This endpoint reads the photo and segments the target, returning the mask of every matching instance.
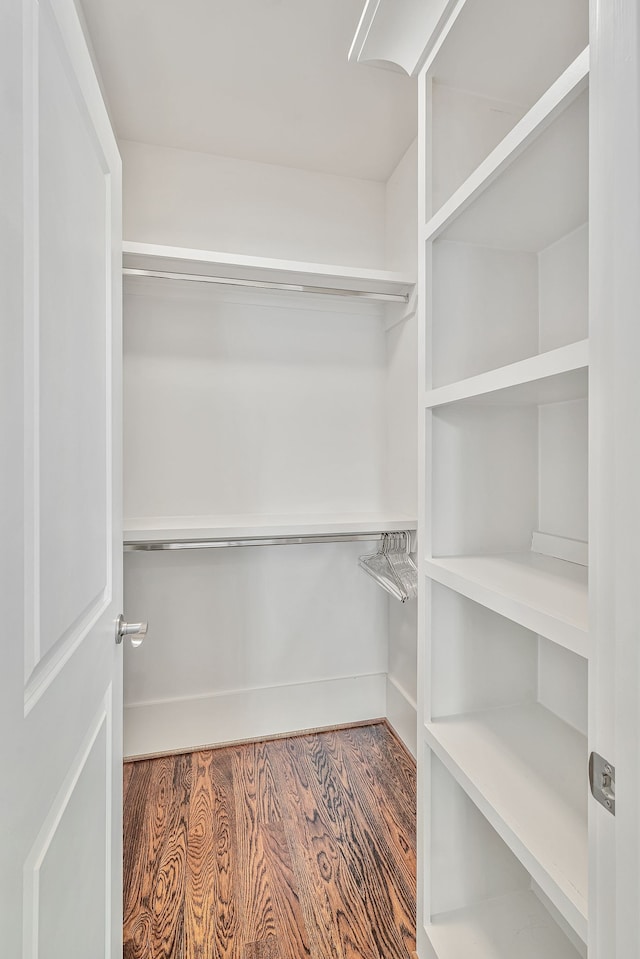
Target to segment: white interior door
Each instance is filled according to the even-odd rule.
[[[121,178],[119,157],[72,0],[6,0],[0,6],[0,166],[0,288],[2,292],[2,334],[0,374],[2,652],[0,671],[0,938],[3,954],[14,959],[114,959],[121,951],[121,648],[114,643],[114,625],[122,603],[120,418],[121,294]]]

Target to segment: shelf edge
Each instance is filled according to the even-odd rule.
[[[427,391],[424,397],[424,405],[429,409],[499,392],[518,386],[541,381],[550,377],[587,368],[589,364],[589,342],[587,338],[574,343],[471,377]]]
[[[384,270],[280,259],[148,243],[128,240],[122,242],[123,266],[128,267],[140,267],[138,260],[131,262],[131,258],[143,258],[147,269],[153,269],[159,261],[174,261],[178,264],[185,263],[199,264],[209,272],[202,275],[219,276],[226,268],[254,274],[265,279],[270,275],[291,274],[301,279],[307,277],[329,281],[370,282],[389,285],[394,290],[404,288],[401,292],[410,292],[415,286],[416,278],[406,274]]]
[[[437,559],[429,558],[424,560],[423,571],[427,577],[506,618],[544,637],[558,645],[588,660],[590,653],[590,640],[588,631],[575,624],[559,618],[548,612],[531,606],[524,601],[500,592],[489,586],[469,578],[460,573],[445,568],[438,564]]]
[[[132,520],[125,520],[123,535],[124,546],[142,543],[212,542],[233,539],[257,540],[289,537],[366,535],[377,536],[384,532],[407,530],[414,532],[417,528],[417,520],[411,517],[398,515],[378,518],[328,521],[320,522],[275,522],[271,524],[244,524],[236,522],[220,523],[216,525],[148,525]]]

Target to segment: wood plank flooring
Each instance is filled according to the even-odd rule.
[[[415,764],[384,723],[223,748],[126,764],[124,774],[124,959],[403,959],[415,951],[416,805]]]

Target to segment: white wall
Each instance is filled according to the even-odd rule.
[[[152,293],[125,296],[124,381],[125,516],[340,513],[382,511],[384,492],[386,379],[385,334],[376,313],[337,311],[309,297],[213,293],[205,286],[203,296],[192,295],[188,298]]]
[[[417,370],[418,350],[417,316],[414,315],[387,330],[386,339],[387,352],[385,493],[387,503],[410,515],[417,514],[418,435],[417,400],[418,377]],[[402,605],[390,599],[389,610],[389,647],[387,693],[387,717],[414,755],[416,743],[417,643],[416,604],[412,602]],[[387,268],[416,275],[418,250],[417,243],[417,139],[409,148],[386,185],[385,222],[385,259]]]
[[[125,554],[125,600],[129,615],[149,616],[149,635],[142,648],[125,650],[125,754],[136,755],[384,716],[385,675],[387,666],[387,598],[374,582],[358,569],[357,555],[375,547],[370,543],[283,546]]]
[[[123,140],[119,144],[123,160],[124,220],[124,239],[170,245],[333,264],[383,268],[384,261],[385,184],[161,147]]]
[[[416,276],[418,261],[418,240],[417,178],[418,146],[416,138],[409,147],[386,183],[385,192],[385,268]]]

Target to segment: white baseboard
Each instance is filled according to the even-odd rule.
[[[124,756],[128,758],[171,752],[176,752],[229,742],[256,739],[309,729],[353,723],[385,717],[386,674],[372,674],[324,681],[235,691],[208,696],[128,706],[124,711]]]
[[[417,707],[415,701],[393,677],[387,676],[386,680],[387,720],[413,757],[416,758],[417,752]]]

